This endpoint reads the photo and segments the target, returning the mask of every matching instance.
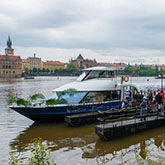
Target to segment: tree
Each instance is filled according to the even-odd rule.
[[[41,69],[39,67],[38,70],[39,74],[41,71]]]
[[[157,77],[159,74],[158,66],[156,64],[155,69],[155,73]]]
[[[44,68],[43,67],[42,72],[46,72],[46,69]]]
[[[69,71],[75,71],[75,67],[73,63],[69,63],[68,65],[67,63],[67,68],[65,68]]]
[[[24,69],[25,73],[29,73],[29,70],[26,66]]]
[[[48,73],[51,71],[47,68],[46,71]]]
[[[33,73],[37,72],[37,68],[34,67],[32,70],[32,72],[35,72]]]

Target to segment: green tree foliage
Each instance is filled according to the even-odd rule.
[[[42,71],[39,67],[37,71],[38,72],[40,73]]]
[[[132,75],[135,73],[136,73],[140,76],[158,76],[156,75],[160,74],[160,70],[159,72],[157,65],[155,69],[151,68],[152,67],[140,65],[140,67],[138,68],[128,65],[130,66],[126,67],[123,71],[120,72],[127,74]]]
[[[71,71],[75,71],[76,70],[74,64],[72,63],[68,63],[67,66],[66,70]]]
[[[48,73],[51,71],[47,68],[46,71]]]
[[[25,73],[29,73],[29,69],[26,67],[25,66],[24,71]]]
[[[43,67],[42,72],[46,72],[46,69],[44,68]]]
[[[32,70],[33,73],[36,73],[37,72],[37,68],[34,67]]]

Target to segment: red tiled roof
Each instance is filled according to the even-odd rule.
[[[0,59],[3,59],[4,55],[0,55]]]
[[[45,63],[45,64],[54,65],[63,65],[65,64],[58,61],[48,61],[46,62]]]
[[[39,59],[40,60],[42,58],[34,57],[30,57],[27,59],[33,59],[31,60],[35,59]]]
[[[10,59],[14,61],[15,60],[16,60],[21,56],[9,56]]]
[[[16,60],[21,57],[19,56],[8,56],[12,61]],[[0,55],[0,59],[2,59],[7,55]]]
[[[23,62],[29,63],[29,60],[27,59],[22,59],[22,63]]]

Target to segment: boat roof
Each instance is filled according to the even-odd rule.
[[[93,70],[100,71],[115,71],[115,68],[114,67],[104,66],[96,66],[98,67],[94,67],[83,69],[85,71],[89,71]]]

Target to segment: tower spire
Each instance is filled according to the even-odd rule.
[[[7,48],[5,50],[5,55],[13,56],[14,54],[14,49],[12,47],[12,42],[10,38],[10,35],[8,35],[7,46]]]
[[[8,35],[7,46],[7,48],[12,48],[12,42],[10,38],[10,35]]]

